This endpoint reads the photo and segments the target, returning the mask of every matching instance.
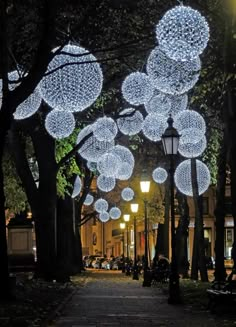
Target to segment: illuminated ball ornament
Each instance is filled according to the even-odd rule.
[[[120,209],[116,207],[112,207],[109,212],[109,214],[111,218],[111,219],[115,220],[120,218],[121,216],[121,211]]]
[[[126,135],[134,135],[140,132],[142,128],[143,121],[143,117],[141,113],[133,108],[127,108],[119,113],[119,117],[117,120],[117,124],[121,132]]]
[[[111,152],[107,152],[101,156],[97,163],[97,169],[99,172],[99,173],[104,175],[108,177],[115,176],[118,170],[120,165],[120,161],[119,157]]]
[[[127,187],[123,189],[121,195],[122,199],[126,201],[131,201],[134,197],[134,191],[129,187]]]
[[[100,141],[108,141],[112,140],[116,137],[118,130],[117,126],[115,122],[112,118],[108,117],[101,117],[103,118],[99,118],[93,125],[93,132],[95,137]]]
[[[82,186],[82,184],[81,180],[79,176],[77,176],[75,180],[74,185],[73,191],[71,197],[74,198],[80,194]]]
[[[101,92],[103,80],[103,75],[100,66],[96,61],[95,57],[82,47],[75,45],[65,45],[62,49],[51,61],[48,66],[46,74],[40,82],[40,90],[42,97],[47,104],[53,108],[57,108],[61,110],[76,112],[82,111],[92,105]],[[57,47],[54,52],[58,50]]]
[[[52,110],[47,116],[45,120],[45,127],[47,131],[53,138],[57,139],[61,139],[69,136],[73,131],[75,127],[75,120],[73,114],[70,112],[63,111],[57,110]]]
[[[108,192],[114,189],[116,182],[115,178],[113,177],[108,177],[103,175],[99,175],[97,179],[97,186],[100,190],[104,192]]]
[[[176,186],[179,190],[179,191],[188,196],[192,196],[193,194],[191,176],[191,161],[192,160],[188,159],[179,164],[176,169],[174,176],[174,178]],[[210,184],[210,173],[208,168],[205,164],[200,161],[196,159],[197,180],[199,192],[199,195],[203,194],[208,188]]]
[[[146,67],[148,75],[149,76],[154,87],[161,92],[173,95],[177,95],[185,93],[191,89],[197,83],[199,76],[201,67],[201,63],[198,57],[192,60],[184,61],[176,61],[169,58],[159,47],[155,47],[151,52],[148,58]]]
[[[162,93],[158,93],[160,94],[153,96],[149,102],[145,104],[145,110],[146,110],[148,114],[155,114],[168,115],[171,109],[171,102],[168,96],[168,95]]]
[[[102,211],[99,215],[99,219],[100,221],[105,223],[105,222],[109,221],[110,217],[109,213],[105,211],[103,213]]]
[[[188,98],[187,94],[182,94],[184,95],[173,95],[175,96],[169,95],[168,97],[171,103],[170,113],[172,117],[173,118],[175,119],[176,114],[177,114],[181,111],[186,110],[188,103]]]
[[[105,199],[99,198],[101,199],[96,200],[94,204],[94,207],[97,212],[101,213],[108,210],[108,203]]]
[[[92,125],[88,125],[80,132],[77,138],[77,143],[78,145],[81,141],[81,146],[78,151],[81,156],[88,161],[97,162],[99,158],[115,145],[113,140],[109,142],[107,141],[100,141],[96,139],[93,135],[93,129]],[[82,145],[82,141],[85,139],[86,137],[86,139]]]
[[[168,176],[168,174],[166,170],[163,168],[159,167],[155,169],[152,174],[153,179],[156,183],[161,184],[165,182]]]
[[[97,170],[97,163],[95,162],[88,161],[87,164],[88,169],[92,172],[96,172]]]
[[[181,136],[182,142],[183,143],[196,143],[202,139],[206,131],[206,126],[204,118],[198,113],[196,111],[190,110],[185,110],[176,115],[174,121],[174,126],[178,131]]]
[[[135,72],[127,76],[124,81],[122,85],[122,92],[124,99],[128,102],[133,105],[140,105],[145,103],[149,101],[153,94],[153,87],[149,78],[145,73]]]
[[[167,12],[160,21],[156,27],[156,36],[161,49],[165,52],[167,56],[177,61],[179,60],[184,61],[188,60],[192,60],[201,54],[206,47],[209,39],[209,27],[207,22],[205,18],[196,10],[190,7],[181,5],[175,7]]]
[[[168,125],[167,124],[167,120],[165,116],[158,114],[148,114],[145,119],[143,125],[143,130],[142,128],[143,133],[146,137],[152,141],[156,142],[161,140],[161,137]]]
[[[83,204],[87,206],[91,205],[93,203],[94,199],[94,198],[91,194],[87,194],[86,198],[85,199]]]
[[[117,179],[122,180],[127,180],[132,176],[133,170],[133,166],[132,166],[128,163],[126,162],[122,162],[115,176]]]
[[[15,117],[13,118],[18,120],[25,119],[33,115],[39,108],[41,104],[42,100],[41,96],[37,87],[32,94],[23,102],[18,106],[14,114],[12,115]]]
[[[189,158],[195,158],[199,156],[203,153],[206,148],[206,138],[204,135],[198,142],[194,143],[186,143],[182,142],[182,136],[180,139],[178,150],[180,154],[184,157]]]
[[[134,158],[134,157],[131,151],[127,148],[121,145],[117,145],[113,147],[110,152],[115,155],[119,157],[122,164],[126,163],[130,165],[133,169],[135,161]]]

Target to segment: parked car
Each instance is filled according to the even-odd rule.
[[[110,265],[110,260],[106,259],[102,260],[101,261],[101,268],[103,269],[110,270],[111,266]]]

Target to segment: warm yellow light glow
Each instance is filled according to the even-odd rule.
[[[123,217],[125,222],[128,222],[130,219],[130,215],[128,214],[124,214]]]
[[[120,223],[120,229],[125,229],[125,223]]]
[[[137,213],[138,211],[139,204],[137,203],[131,203],[131,212],[133,213]]]
[[[148,193],[150,189],[150,181],[140,181],[141,192],[144,193]]]

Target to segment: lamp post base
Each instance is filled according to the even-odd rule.
[[[137,267],[134,267],[133,272],[133,280],[139,280],[139,275]]]
[[[152,277],[151,279],[152,275],[151,277],[151,271],[149,271],[145,270],[144,273],[144,278],[142,286],[145,287],[151,287]]]
[[[179,281],[179,277],[178,274],[174,273],[171,273],[169,277],[169,293],[168,304],[180,304],[182,303],[180,295]]]

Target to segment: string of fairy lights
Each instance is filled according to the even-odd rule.
[[[116,120],[111,117],[105,116],[98,118],[94,123],[82,128],[77,137],[76,144],[81,144],[78,152],[87,162],[87,167],[98,174],[97,181],[97,188],[103,193],[109,192],[115,188],[117,180],[128,180],[132,175],[135,163],[134,157],[130,149],[122,145],[116,144],[116,138],[118,133],[130,136],[142,132],[144,136],[152,142],[159,142],[167,126],[167,119],[170,113],[174,121],[174,126],[181,136],[179,147],[179,153],[186,159],[177,166],[174,177],[176,186],[183,194],[192,196],[191,168],[191,162],[189,158],[196,158],[201,156],[206,147],[206,125],[203,117],[195,111],[190,109],[187,92],[195,86],[199,79],[201,68],[200,56],[206,47],[209,39],[209,27],[207,22],[200,12],[192,8],[181,4],[167,11],[155,27],[157,44],[149,54],[143,71],[131,72],[124,80],[121,86],[121,93],[127,104],[120,112]],[[70,43],[61,48],[53,49],[54,56],[47,68],[46,73],[35,90],[16,110],[14,114],[15,119],[25,119],[33,115],[41,105],[42,99],[51,109],[45,120],[45,129],[54,139],[62,139],[71,135],[75,128],[76,123],[74,114],[89,108],[97,99],[102,91],[103,81],[103,72],[95,56],[79,45]],[[101,197],[94,202],[93,194],[88,194],[84,202],[87,206],[94,205],[94,209],[98,212],[100,221],[106,222],[110,219],[118,219],[121,215],[121,210],[115,206],[110,208],[108,202]],[[196,160],[199,195],[206,191],[210,183],[210,175],[209,170],[203,162]],[[169,175],[163,167],[156,167],[151,175],[156,183],[164,183]],[[129,186],[121,191],[121,198],[125,201],[131,201],[134,197],[134,191]],[[82,186],[82,180],[77,175],[71,197],[79,196]],[[10,84],[10,90],[18,85],[19,77],[18,71],[13,71],[8,74],[9,81],[17,81]],[[143,106],[145,110],[144,116],[136,107]]]

